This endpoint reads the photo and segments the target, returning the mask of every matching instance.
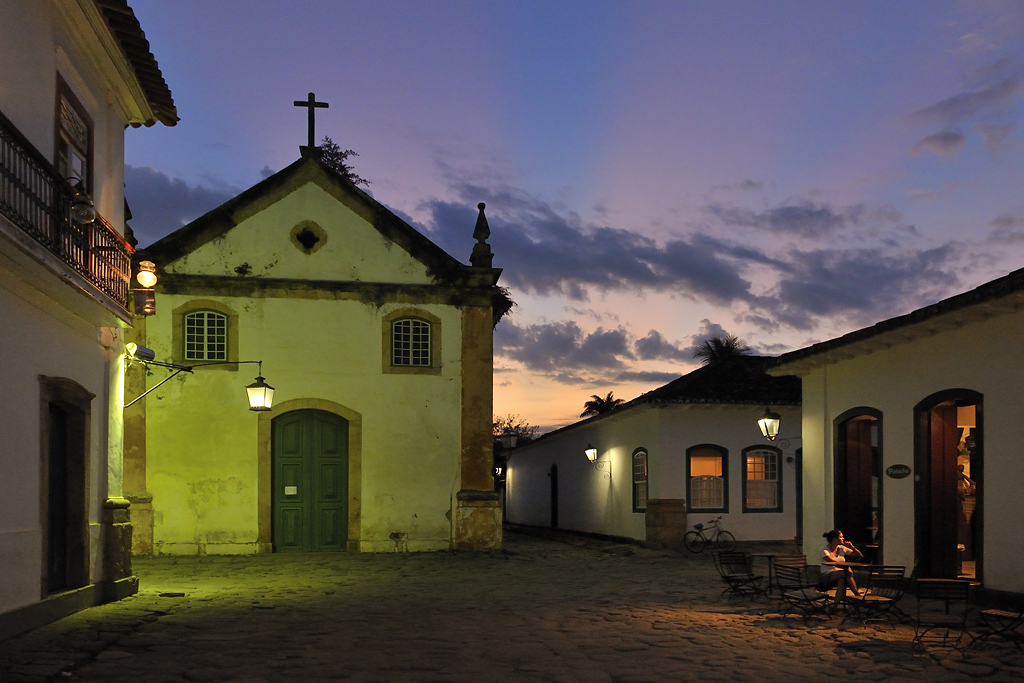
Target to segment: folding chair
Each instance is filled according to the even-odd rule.
[[[721,595],[740,596],[758,597],[767,595],[762,585],[765,577],[753,574],[751,558],[743,551],[715,551],[713,555],[716,568],[726,585]]]
[[[899,609],[898,604],[906,592],[909,582],[905,575],[906,567],[898,565],[880,565],[871,569],[863,594],[849,597],[848,601],[851,611],[845,616],[841,626],[850,618],[859,619],[865,626],[869,621],[885,619],[895,628],[894,615],[902,620],[906,615]]]
[[[948,646],[962,650],[969,602],[970,581],[955,579],[917,579],[915,586],[917,597],[917,610],[913,646],[933,645]]]
[[[974,636],[970,645],[972,646],[993,637],[999,637],[1013,643],[1019,651],[1024,643],[1024,634],[1017,630],[1024,626],[1024,613],[995,609],[984,609],[978,615],[982,632]]]
[[[783,563],[775,565],[775,579],[780,592],[779,605],[779,613],[783,619],[791,613],[797,613],[803,616],[805,623],[811,616],[827,615],[828,596],[809,583],[802,568]]]
[[[769,578],[769,593],[771,588],[772,573],[777,566],[784,565],[798,568],[802,575],[806,573],[807,561],[806,556],[802,554],[794,554],[790,555],[780,555],[774,556],[770,567]],[[776,578],[775,586],[778,587],[778,582]]]

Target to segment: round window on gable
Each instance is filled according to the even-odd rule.
[[[307,254],[311,254],[323,247],[327,240],[327,234],[319,225],[312,221],[307,220],[299,223],[293,227],[290,233],[291,242],[299,249]]]

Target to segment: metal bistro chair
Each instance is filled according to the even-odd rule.
[[[916,580],[915,585],[917,596],[917,613],[915,623],[914,647],[928,645],[947,646],[962,650],[969,603],[970,581],[955,579],[935,579],[927,578]]]
[[[850,610],[844,618],[843,623],[850,618],[859,619],[864,626],[870,621],[884,619],[895,628],[894,616],[901,621],[907,617],[898,606],[909,585],[909,580],[905,575],[907,567],[899,565],[880,565],[871,568],[863,594],[849,597]]]
[[[807,581],[804,570],[800,567],[775,563],[775,577],[779,592],[779,612],[782,619],[794,612],[802,615],[805,622],[813,616],[828,616],[829,597]]]
[[[765,577],[753,574],[751,567],[751,558],[743,551],[715,551],[713,555],[716,568],[726,585],[721,595],[756,597],[766,596],[765,589],[762,585]]]
[[[972,647],[993,637],[998,637],[1014,644],[1018,650],[1024,649],[1024,634],[1020,630],[1024,625],[1024,613],[997,609],[984,609],[978,613],[980,631],[974,637],[970,645]]]
[[[783,565],[797,568],[802,576],[806,574],[807,562],[806,556],[802,554],[792,554],[790,555],[777,555],[773,557],[770,565],[769,578],[769,593],[772,588],[772,575],[774,571],[778,566]],[[779,586],[777,578],[776,579],[774,585]]]

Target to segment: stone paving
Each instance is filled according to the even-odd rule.
[[[1024,681],[1024,654],[1002,642],[964,655],[950,651],[914,652],[909,626],[839,628],[838,620],[805,624],[795,617],[780,620],[771,601],[725,600],[709,554],[698,556],[564,536],[559,540],[508,532],[504,553],[320,554],[137,559],[135,568],[143,586],[138,596],[89,610],[0,644],[0,682],[79,681],[162,683],[197,681],[260,683],[327,681],[461,683],[499,681],[627,683],[675,681],[766,681],[837,680],[882,681]]]

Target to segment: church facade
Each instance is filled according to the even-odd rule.
[[[126,409],[126,496],[131,500],[136,554],[236,554],[297,551],[378,552],[500,548],[502,519],[492,478],[492,328],[512,304],[497,283],[501,270],[492,268],[486,219],[481,204],[470,265],[462,264],[321,161],[313,148],[306,147],[300,160],[138,254],[157,265],[156,314],[136,317],[136,342],[171,364],[188,368]],[[171,368],[138,364],[129,372],[127,398],[137,396],[167,377]],[[259,372],[275,390],[272,410],[247,411],[244,389]]]

